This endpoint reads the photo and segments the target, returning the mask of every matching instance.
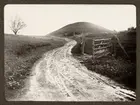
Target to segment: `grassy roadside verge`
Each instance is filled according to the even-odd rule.
[[[125,60],[120,57],[116,58],[115,59],[112,55],[96,59],[93,63],[91,56],[87,55],[80,56],[76,55],[75,54],[75,58],[79,59],[83,65],[84,64],[88,69],[89,70],[90,70],[97,73],[102,74],[104,76],[108,77],[117,82],[121,84],[127,88],[132,90],[135,91],[136,87],[136,64],[128,60]]]
[[[5,66],[5,95],[6,99],[9,99],[15,97],[18,90],[22,89],[25,85],[25,81],[30,75],[31,69],[34,63],[46,52],[50,50],[64,45],[66,42],[65,40],[58,38],[40,37],[35,37],[23,36],[5,35],[5,51],[4,49],[5,57],[4,55],[5,61],[4,60]]]
[[[78,42],[76,46],[72,49],[72,53],[79,56],[74,56],[77,58],[90,70],[98,73],[110,78],[111,79],[119,83],[124,85],[124,86],[129,88],[130,89],[135,91],[136,89],[136,29],[131,29],[133,30],[128,30],[117,33],[117,38],[118,36],[119,41],[113,35],[112,40],[114,46],[113,48],[113,52],[111,51],[115,56],[115,57],[110,55],[110,56],[103,57],[98,59],[95,59],[93,62],[92,59],[90,56],[92,56],[92,42],[90,41],[89,40],[92,40],[92,38],[88,40],[86,41],[85,46],[85,53],[91,55],[83,55],[82,56],[80,47],[80,42],[78,39],[74,38],[72,38]],[[125,52],[124,54],[124,52],[118,43],[119,42],[120,42],[123,47],[127,53],[128,56],[127,57]],[[93,37],[93,39],[95,39],[98,37],[97,35],[97,37]]]

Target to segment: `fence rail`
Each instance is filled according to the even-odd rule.
[[[111,53],[110,50],[112,46],[111,39],[112,38],[109,38],[105,39],[99,39],[93,40],[92,46],[94,47],[92,47],[93,51],[93,60],[95,58],[99,58],[107,55]]]

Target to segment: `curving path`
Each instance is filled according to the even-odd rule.
[[[123,89],[114,85],[108,84],[103,81],[102,78],[103,77],[96,73],[88,71],[86,67],[80,64],[78,60],[77,60],[72,56],[71,51],[72,47],[77,43],[74,41],[70,41],[64,46],[50,51],[46,53],[42,59],[33,67],[33,70],[32,75],[29,80],[30,86],[27,92],[23,95],[14,100],[23,101],[128,101],[131,99],[135,99],[135,93],[129,90]]]

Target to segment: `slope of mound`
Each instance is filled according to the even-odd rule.
[[[65,26],[51,33],[50,34],[50,35],[59,36],[63,37],[63,36],[67,37],[69,36],[73,36],[74,34],[77,35],[81,35],[79,34],[84,33],[88,34],[86,33],[90,34],[88,36],[92,37],[97,36],[109,36],[109,37],[113,35],[109,34],[114,32],[112,31],[100,26],[87,22],[75,22],[77,23],[73,23]]]

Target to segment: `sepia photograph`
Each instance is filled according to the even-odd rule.
[[[98,101],[125,102],[131,102],[136,100],[136,7],[133,5],[98,4],[7,4],[4,8],[4,79],[5,97],[6,101],[49,101],[78,102],[87,101],[94,102]]]

